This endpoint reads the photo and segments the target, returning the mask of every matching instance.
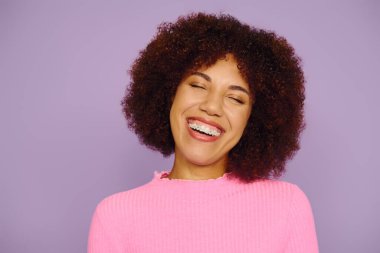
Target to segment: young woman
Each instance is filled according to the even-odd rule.
[[[283,173],[286,161],[299,149],[299,135],[303,127],[304,79],[299,59],[285,39],[271,32],[250,27],[227,15],[214,15],[199,13],[181,17],[174,23],[164,23],[159,27],[157,35],[140,54],[131,69],[132,82],[122,103],[123,109],[130,127],[145,145],[167,156],[174,152],[174,164],[170,171],[156,172],[149,183],[131,190],[115,194],[103,200],[98,206],[94,214],[89,236],[88,249],[89,253],[108,252],[142,253],[149,252],[253,252],[257,253],[286,252],[318,252],[317,242],[312,212],[307,197],[296,185],[274,179]]]

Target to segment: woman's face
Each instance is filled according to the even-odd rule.
[[[198,70],[192,73],[188,76],[179,84],[170,112],[170,120],[171,128],[175,144],[175,155],[185,161],[195,165],[204,166],[213,165],[227,161],[228,152],[237,144],[242,135],[251,112],[252,102],[248,83],[244,79],[241,75],[237,67],[237,63],[232,55],[227,55],[225,59],[219,60],[213,65],[208,68]]]

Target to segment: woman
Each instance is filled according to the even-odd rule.
[[[299,149],[299,135],[303,127],[304,80],[299,60],[286,40],[270,32],[250,27],[227,15],[212,15],[200,13],[179,18],[176,23],[164,23],[159,27],[157,35],[140,54],[131,69],[132,82],[122,104],[130,127],[145,145],[167,156],[174,152],[175,158],[171,171],[157,172],[149,183],[132,190],[115,194],[105,199],[98,205],[93,218],[89,236],[88,252],[266,252],[318,252],[313,216],[308,200],[302,191],[295,185],[273,179],[283,174],[286,161]]]

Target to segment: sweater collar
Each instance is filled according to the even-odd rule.
[[[155,171],[154,173],[154,177],[153,179],[157,181],[170,181],[174,183],[191,184],[213,184],[227,181],[232,180],[232,174],[231,172],[227,173],[225,173],[220,177],[213,179],[198,180],[186,179],[172,179],[168,178],[168,176],[170,172],[168,171]]]

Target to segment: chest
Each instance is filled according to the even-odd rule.
[[[282,252],[287,240],[287,215],[286,208],[268,201],[258,201],[246,199],[236,199],[232,198],[228,201],[218,201],[217,199],[210,201],[177,202],[153,203],[136,208],[135,212],[129,218],[134,219],[128,224],[134,224],[125,230],[126,240],[128,242],[129,252],[141,253],[146,252],[235,252],[263,252],[268,253]]]

